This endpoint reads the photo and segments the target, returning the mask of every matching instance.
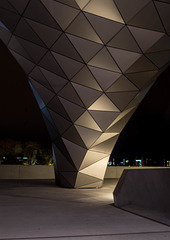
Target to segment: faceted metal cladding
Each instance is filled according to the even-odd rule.
[[[153,83],[155,75],[170,62],[170,0],[157,1],[145,0],[56,0],[0,0],[0,35],[2,40],[22,67],[27,75],[41,110],[52,140],[55,162],[56,180],[62,186],[80,188],[101,186],[110,154],[121,131]]]

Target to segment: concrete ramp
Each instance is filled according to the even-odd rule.
[[[170,169],[166,168],[167,169],[144,169],[140,169],[130,170],[124,170],[124,171],[113,193],[114,197],[114,202],[115,206],[134,213],[147,217],[166,224],[170,225]]]

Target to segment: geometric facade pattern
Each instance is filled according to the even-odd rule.
[[[122,130],[155,80],[158,73],[170,63],[170,0],[156,1],[144,0],[28,0],[0,0],[0,37],[26,73],[33,91],[38,102],[52,140],[55,165],[56,179],[59,185],[67,187],[81,188],[101,186],[110,154]]]

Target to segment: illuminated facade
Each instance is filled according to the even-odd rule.
[[[0,0],[0,37],[26,73],[42,113],[52,140],[55,164],[56,180],[62,186],[80,188],[101,186],[109,157],[118,138],[120,133],[152,85],[160,71],[166,67],[170,61],[170,23],[169,19],[170,5],[169,1],[133,0],[53,0],[20,0],[16,1],[10,0]]]

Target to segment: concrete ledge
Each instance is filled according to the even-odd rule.
[[[167,170],[167,167],[137,167],[129,166],[131,167],[127,166],[108,166],[106,170],[105,177],[103,178],[120,178],[124,170],[127,169],[127,170],[130,169],[132,170],[137,169],[161,169],[166,168]]]
[[[25,165],[27,166],[21,165],[0,165],[0,179],[55,179],[54,171],[54,167],[53,166],[41,165]],[[105,177],[103,178],[108,179],[117,179],[121,176],[123,171],[126,169],[132,169],[130,170],[139,169],[162,169],[162,167],[133,167],[113,166],[108,166],[106,170]]]
[[[124,171],[113,193],[115,206],[119,207],[123,207],[129,205],[139,206],[149,208],[160,210],[165,210],[170,209],[170,168],[164,169],[134,169],[124,170]]]
[[[54,168],[53,166],[43,165],[30,165],[26,166],[22,165],[0,165],[0,179],[55,179],[54,172]]]

